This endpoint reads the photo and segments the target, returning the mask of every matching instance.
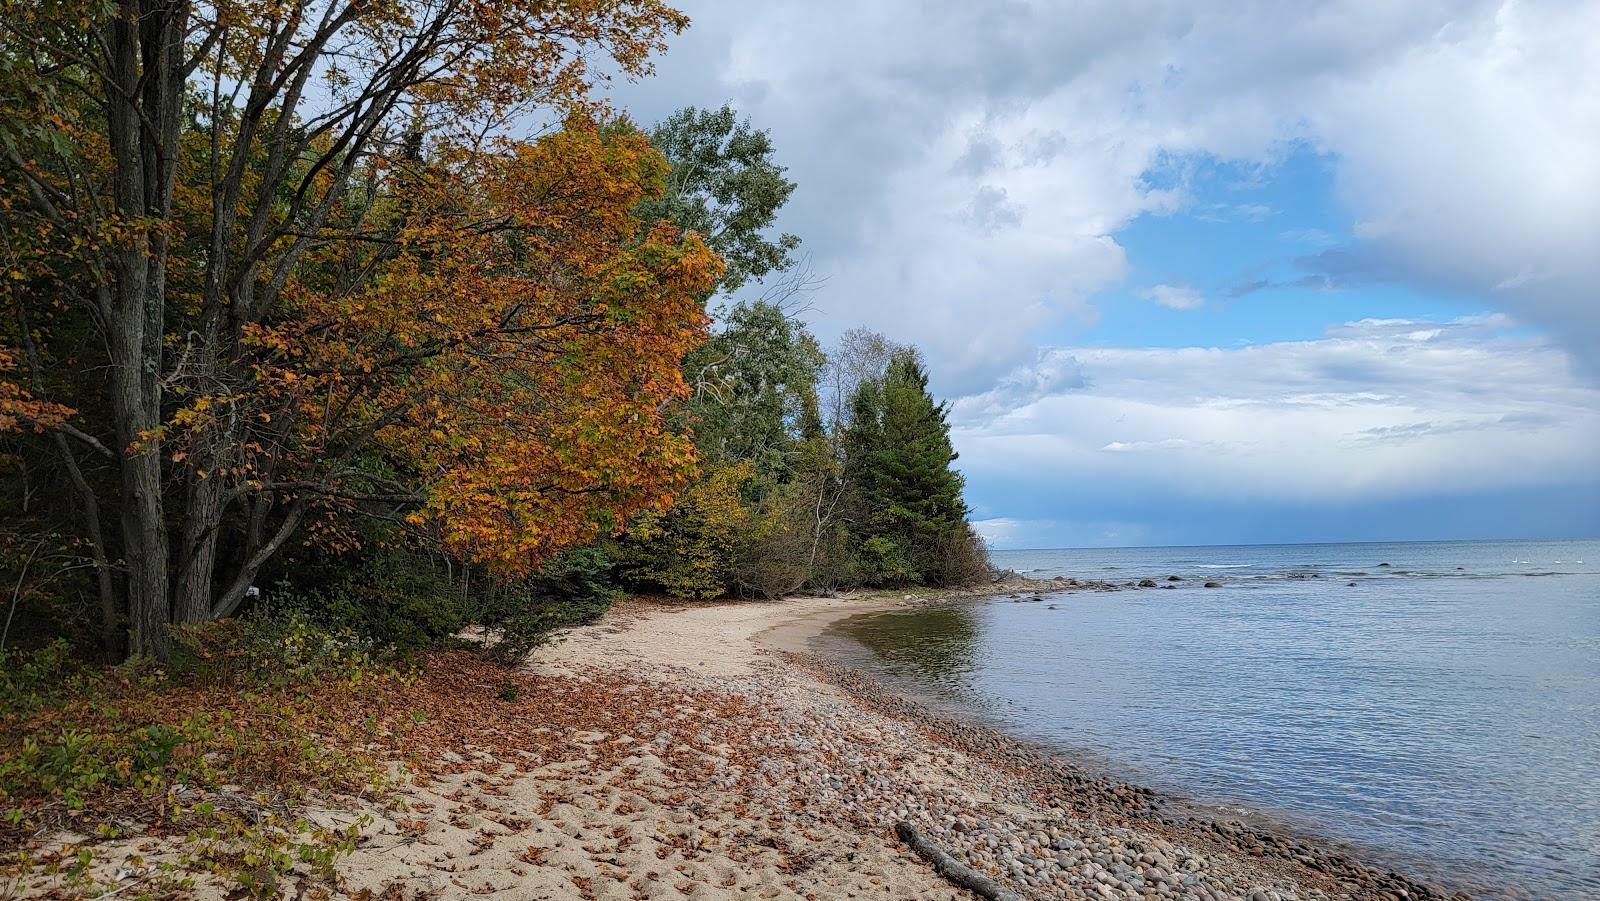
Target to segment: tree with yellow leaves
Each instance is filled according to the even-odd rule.
[[[515,574],[669,500],[692,464],[692,446],[664,429],[666,410],[686,392],[678,362],[704,335],[701,299],[720,276],[720,261],[698,238],[666,225],[641,231],[633,211],[663,191],[665,164],[643,136],[611,124],[587,98],[590,58],[603,53],[623,75],[638,76],[685,17],[655,0],[447,0],[441,3],[351,0],[115,0],[111,2],[3,0],[6,33],[0,40],[0,203],[10,270],[5,300],[17,340],[40,365],[6,395],[83,411],[84,417],[38,416],[65,468],[97,467],[107,478],[73,479],[97,558],[115,563],[100,589],[108,608],[125,613],[130,654],[164,655],[167,625],[228,615],[283,548],[307,534],[337,545],[354,513],[383,515],[430,533],[454,555]],[[533,141],[496,137],[532,110],[562,126]]]

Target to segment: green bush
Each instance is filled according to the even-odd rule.
[[[862,584],[877,587],[896,587],[919,583],[921,575],[910,562],[901,547],[894,539],[880,535],[874,535],[862,541],[855,558],[856,580]]]
[[[354,635],[405,654],[431,647],[460,631],[467,622],[470,604],[461,586],[453,583],[449,573],[434,557],[403,547],[380,547],[357,554],[318,562],[300,569],[268,591],[265,600],[270,609],[296,612],[330,633]]]
[[[610,560],[601,548],[590,546],[566,551],[547,561],[538,573],[523,580],[499,585],[477,617],[481,624],[495,633],[497,640],[488,648],[491,656],[508,663],[520,662],[532,648],[546,640],[554,630],[564,626],[594,622],[607,610],[619,593],[612,581]]]
[[[58,640],[39,648],[31,650],[0,649],[0,716],[28,713],[54,703],[73,689],[81,680],[83,672],[70,644],[64,640]]]
[[[167,668],[175,679],[213,684],[237,682],[274,687],[294,685],[330,675],[350,676],[369,668],[376,656],[374,642],[349,632],[335,633],[325,630],[300,611],[259,608],[244,617],[172,627],[172,654]]]

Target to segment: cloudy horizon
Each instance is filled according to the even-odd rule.
[[[692,26],[659,62],[656,78],[615,88],[615,103],[646,123],[685,105],[732,105],[771,135],[798,188],[778,225],[802,237],[811,271],[824,279],[806,319],[824,341],[863,325],[922,347],[951,416],[974,517],[996,546],[1178,544],[1461,537],[1550,537],[1600,534],[1600,254],[1600,95],[1584,89],[1600,72],[1600,5],[1547,2],[1327,3],[1293,9],[1283,4],[835,2],[733,7],[724,0],[689,0]]]

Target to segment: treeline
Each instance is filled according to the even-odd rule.
[[[969,527],[943,406],[929,394],[924,366],[916,350],[863,331],[850,332],[826,355],[811,334],[772,302],[733,305],[720,332],[690,356],[685,368],[696,393],[684,409],[702,458],[700,476],[669,510],[640,515],[621,539],[605,544],[620,581],[632,588],[697,599],[734,595],[770,598],[804,590],[830,592],[847,586],[967,585],[989,574],[984,548]]]
[[[655,0],[590,5],[239,3],[208,5],[69,2],[9,7],[0,46],[0,220],[5,250],[0,348],[0,564],[11,589],[0,646],[67,636],[108,656],[168,656],[175,633],[266,605],[401,646],[425,644],[474,623],[502,633],[513,651],[558,624],[597,615],[621,587],[697,598],[978,579],[987,567],[968,525],[944,416],[915,350],[856,332],[826,354],[784,305],[807,286],[794,257],[800,240],[770,230],[792,190],[767,136],[727,109],[683,111],[648,132],[591,102],[589,71],[600,54],[623,76],[646,75],[650,58],[687,20]],[[552,126],[525,140],[506,136],[531,109]],[[761,283],[775,300],[741,303],[718,300]],[[707,305],[726,310],[713,328]]]

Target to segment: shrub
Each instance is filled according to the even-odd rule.
[[[730,563],[730,582],[740,596],[775,599],[795,592],[809,581],[812,537],[806,517],[810,513],[788,485],[770,497],[762,510],[751,518],[749,525],[734,547]]]
[[[921,577],[903,550],[895,540],[886,536],[874,535],[862,541],[854,559],[855,579],[862,584],[880,587],[895,587],[918,583]]]
[[[498,585],[477,618],[482,625],[496,633],[497,640],[489,646],[489,656],[507,663],[519,663],[531,649],[546,640],[554,630],[563,626],[593,622],[606,611],[619,593],[611,579],[612,567],[608,556],[598,547],[590,546],[567,551],[547,561],[537,574],[522,580]]]
[[[993,581],[995,575],[986,544],[973,530],[970,525],[963,524],[961,528],[952,533],[940,551],[932,559],[927,576],[929,580],[942,587],[969,587]]]
[[[303,567],[267,592],[267,602],[273,610],[298,612],[314,624],[334,634],[351,634],[407,654],[433,646],[462,629],[468,618],[470,601],[462,587],[452,582],[449,572],[432,556],[401,546],[378,546],[372,549]]]
[[[31,650],[0,649],[0,716],[23,715],[54,703],[67,694],[78,684],[82,671],[69,643],[64,640],[58,640],[40,648]]]
[[[177,678],[210,684],[243,683],[281,688],[331,675],[356,676],[374,663],[374,643],[348,632],[335,634],[317,626],[303,611],[260,608],[243,617],[172,627],[172,653],[168,670]]]

